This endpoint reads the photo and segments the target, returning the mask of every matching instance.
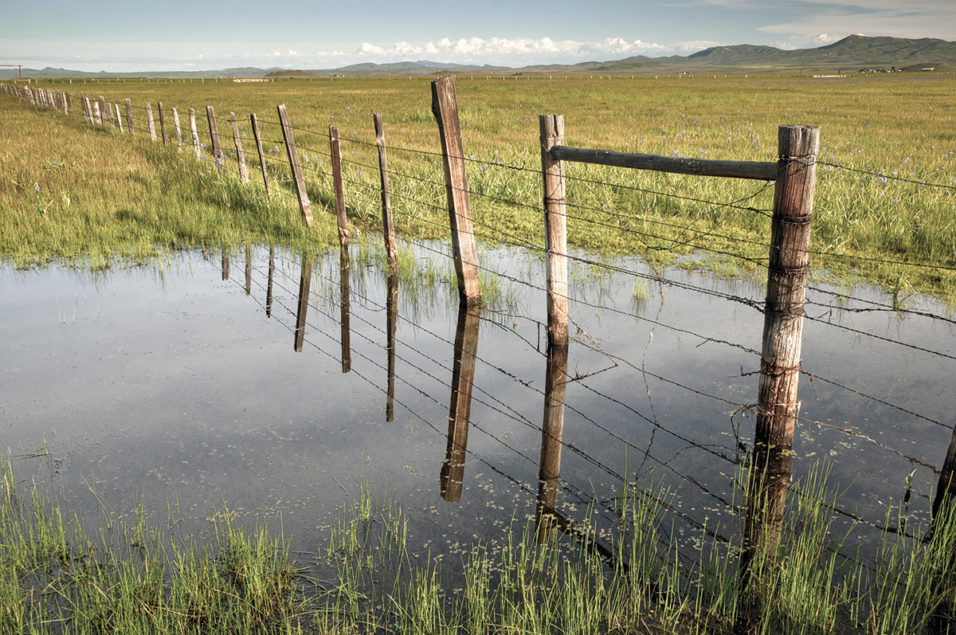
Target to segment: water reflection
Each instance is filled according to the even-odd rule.
[[[341,361],[342,373],[348,373],[351,369],[350,325],[349,326],[350,308],[350,263],[347,248],[343,247],[340,251],[340,296],[341,318]]]
[[[312,269],[313,259],[311,254],[304,253],[302,257],[301,270],[296,318],[296,324],[294,334],[294,350],[301,353],[304,339],[312,274]]]
[[[956,494],[956,483],[953,482],[956,477],[956,430],[955,428],[943,464],[940,474],[932,507],[932,517],[936,519],[943,504],[947,500],[952,500],[954,494]]]
[[[266,301],[265,309],[267,317],[272,317],[273,293],[275,266],[275,255],[274,246],[270,245],[269,251],[268,274]]]
[[[455,344],[450,403],[448,419],[448,431],[446,455],[441,471],[441,495],[444,500],[452,502],[460,501],[464,472],[468,431],[479,331],[479,308],[469,308],[462,304],[459,308]]]
[[[559,522],[557,504],[559,485],[567,376],[568,349],[566,345],[553,346],[548,344],[544,408],[536,517],[538,542],[543,544],[550,542],[554,539]]]
[[[222,280],[225,281],[229,280],[230,274],[230,270],[229,251],[227,246],[223,246],[222,251],[221,262]]]
[[[395,341],[398,312],[398,278],[394,273],[387,278],[387,300],[386,304],[387,326],[387,385],[386,422],[392,422],[394,418],[395,372]]]
[[[244,289],[246,295],[251,295],[252,267],[252,250],[251,245],[247,244],[245,247],[245,285]]]

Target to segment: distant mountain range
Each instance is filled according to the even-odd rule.
[[[23,76],[36,78],[141,77],[211,77],[233,78],[334,76],[413,75],[433,75],[437,73],[539,74],[556,73],[601,73],[608,74],[633,73],[804,71],[853,72],[872,69],[918,71],[926,69],[941,70],[956,70],[956,43],[933,38],[913,39],[852,35],[837,42],[819,48],[784,50],[768,46],[742,45],[712,47],[686,56],[653,57],[635,56],[613,61],[580,63],[569,65],[537,65],[515,68],[502,66],[449,64],[424,60],[382,64],[364,63],[326,70],[296,70],[276,68],[233,68],[220,70],[142,73],[90,73],[59,68],[23,69]],[[0,69],[0,79],[17,77],[17,69]]]

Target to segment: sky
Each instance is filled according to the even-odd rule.
[[[262,0],[202,1],[170,0],[146,2],[139,0],[0,0],[0,64],[20,64],[32,68],[54,67],[97,72],[200,70],[250,66],[263,68],[328,69],[363,62],[383,63],[424,60],[446,63],[518,66],[618,59],[634,55],[686,55],[715,45],[758,44],[787,49],[819,47],[852,34],[956,40],[956,0],[679,0],[653,2],[646,0],[465,0],[337,0]]]

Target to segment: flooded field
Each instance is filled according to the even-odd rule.
[[[306,257],[265,246],[175,253],[161,263],[121,266],[94,272],[57,266],[31,270],[0,269],[2,368],[0,372],[0,441],[20,481],[35,480],[68,502],[84,524],[96,525],[104,515],[132,518],[141,505],[178,536],[202,535],[226,513],[241,526],[267,525],[290,541],[297,565],[312,568],[337,516],[363,496],[407,512],[409,549],[418,557],[457,562],[477,544],[499,545],[509,528],[533,522],[539,503],[558,509],[562,527],[591,518],[601,539],[613,539],[621,494],[661,496],[666,524],[686,544],[705,536],[739,547],[744,505],[741,481],[753,435],[761,329],[762,282],[726,280],[673,268],[656,272],[635,258],[610,263],[634,276],[578,262],[571,266],[572,342],[565,361],[547,355],[543,260],[518,248],[483,250],[481,264],[508,277],[485,281],[489,306],[474,314],[460,312],[450,262],[438,243],[404,247],[419,262],[415,273],[390,281],[374,255],[355,247],[345,268],[337,251]],[[889,508],[899,506],[907,526],[926,526],[953,428],[956,330],[949,308],[925,297],[893,298],[871,288],[815,284],[808,294],[800,394],[802,403],[794,446],[794,498],[809,470],[824,465],[842,525],[865,551],[872,549]],[[563,437],[543,432],[546,392],[557,402],[564,391]]]

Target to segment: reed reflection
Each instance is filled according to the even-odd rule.
[[[294,333],[294,348],[295,352],[301,352],[304,339],[312,272],[312,254],[303,254],[302,259],[301,271],[296,318],[296,325]]]
[[[387,278],[387,300],[386,304],[387,324],[387,388],[386,421],[390,422],[394,420],[395,369],[395,341],[398,311],[398,280],[396,275],[392,274]]]
[[[548,345],[541,451],[539,469],[539,483],[536,513],[536,533],[539,544],[545,544],[554,540],[558,527],[564,523],[557,509],[561,461],[567,375],[568,349],[567,345]]]
[[[475,307],[469,308],[463,304],[459,307],[458,320],[456,334],[448,425],[448,439],[445,459],[441,469],[441,495],[445,501],[458,502],[461,495],[467,446],[467,440],[479,331],[479,309]]]
[[[350,333],[350,327],[349,323],[350,313],[350,263],[347,249],[343,248],[340,251],[340,296],[341,318],[341,359],[342,373],[348,373],[351,368]]]

